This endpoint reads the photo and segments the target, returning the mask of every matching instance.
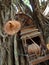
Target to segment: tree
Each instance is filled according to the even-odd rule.
[[[18,0],[13,1],[15,0],[3,0],[5,1],[1,0],[0,3],[0,13],[1,11],[0,16],[0,36],[1,38],[0,39],[1,43],[0,41],[1,49],[1,65],[19,65],[19,61],[23,63],[20,64],[25,65],[25,62],[24,57],[21,57],[21,59],[18,59],[18,53],[17,51],[18,49],[20,53],[21,52],[23,54],[22,48],[20,51],[19,46],[17,49],[17,35],[11,36],[10,36],[6,34],[5,33],[3,29],[4,26],[7,21],[10,20],[14,19],[14,15],[13,14],[15,13],[13,7],[12,8],[12,3],[14,3],[16,4],[16,7],[18,4],[20,10],[21,8],[22,7],[23,8],[24,6],[24,10],[21,10],[22,12],[25,11],[23,12],[30,14],[28,15],[33,15],[29,13],[31,13],[31,12],[28,6],[25,5],[22,1]],[[17,2],[16,3],[14,2],[16,1]],[[22,58],[23,62],[21,60]],[[20,42],[19,41],[19,43],[20,43]],[[20,46],[21,46],[21,45],[20,44]],[[17,58],[16,59],[16,57],[17,57]]]
[[[15,15],[15,13],[13,7],[12,7],[12,3],[14,3],[18,7],[18,9],[20,9],[20,11],[32,17],[34,20],[37,27],[39,28],[40,31],[43,33],[44,38],[47,38],[49,36],[49,29],[48,28],[49,27],[48,19],[44,17],[40,11],[37,3],[37,0],[29,0],[32,7],[33,13],[27,5],[29,5],[29,1],[27,5],[26,4],[24,4],[24,2],[22,0],[2,0],[0,1],[0,46],[1,46],[1,65],[19,65],[20,64],[20,65],[27,65],[27,63],[26,63],[26,58],[24,58],[24,56],[22,56],[21,57],[17,55],[21,53],[23,54],[24,52],[23,52],[22,46],[20,42],[20,40],[18,40],[19,38],[17,38],[17,35],[9,36],[9,35],[5,34],[4,30],[3,29],[4,24],[9,20],[11,20],[14,19],[14,15]],[[19,44],[17,45],[17,43],[20,43],[20,45]],[[19,42],[17,42],[17,39]],[[23,62],[22,62],[23,59]],[[45,29],[47,29],[45,30]],[[14,15],[13,14],[14,14]],[[48,23],[48,24],[47,23]],[[47,25],[48,25],[48,26]],[[47,33],[48,33],[48,34]]]
[[[33,0],[30,0],[30,2],[32,6],[34,15],[33,16],[33,17],[36,22],[36,24],[39,29],[40,30],[41,30],[45,40],[48,38],[49,34],[48,35],[49,29],[48,30],[49,25],[49,21],[48,23],[49,18],[48,20],[47,18],[42,15],[44,14],[42,14],[38,4],[38,1],[36,0],[37,1]],[[35,16],[36,16],[36,17],[35,18]]]

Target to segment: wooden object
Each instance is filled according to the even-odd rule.
[[[46,48],[45,43],[44,43],[43,37],[41,33],[38,28],[36,28],[36,26],[34,25],[34,21],[32,20],[32,18],[30,18],[29,16],[22,13],[21,14],[16,14],[16,20],[20,21],[21,22],[21,26],[22,26],[20,35],[21,35],[22,44],[24,49],[25,55],[26,56],[27,60],[30,65],[33,65],[37,58],[37,61],[40,63],[40,61],[38,61],[39,56],[41,58],[40,55],[42,54],[41,48],[43,48],[43,49]],[[42,60],[41,62],[46,60]],[[35,63],[35,64],[38,64],[38,63]],[[48,60],[48,59],[45,59]],[[28,20],[28,19],[30,19]],[[30,24],[28,25],[28,24]],[[27,24],[27,25],[26,24]],[[37,49],[38,48],[38,49]],[[43,59],[43,58],[42,58]],[[39,59],[40,60],[40,59]],[[32,62],[33,62],[33,63]]]

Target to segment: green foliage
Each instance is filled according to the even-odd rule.
[[[23,0],[25,4],[29,6],[30,4],[29,0]]]

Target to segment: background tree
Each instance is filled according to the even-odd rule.
[[[33,17],[36,22],[36,24],[40,31],[41,29],[43,36],[46,42],[47,37],[48,39],[49,33],[48,35],[49,29],[48,30],[49,27],[49,21],[48,23],[49,19],[47,19],[47,18],[43,16],[41,9],[39,7],[38,1],[40,0],[36,1],[38,0],[34,1],[36,0],[30,0],[31,6],[32,4],[33,14],[34,14]],[[36,16],[36,17],[35,18],[35,16]]]

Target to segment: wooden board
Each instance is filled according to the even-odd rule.
[[[31,61],[30,64],[34,65],[45,61],[48,60],[49,60],[49,55],[45,55],[47,56],[40,57],[36,59]]]

